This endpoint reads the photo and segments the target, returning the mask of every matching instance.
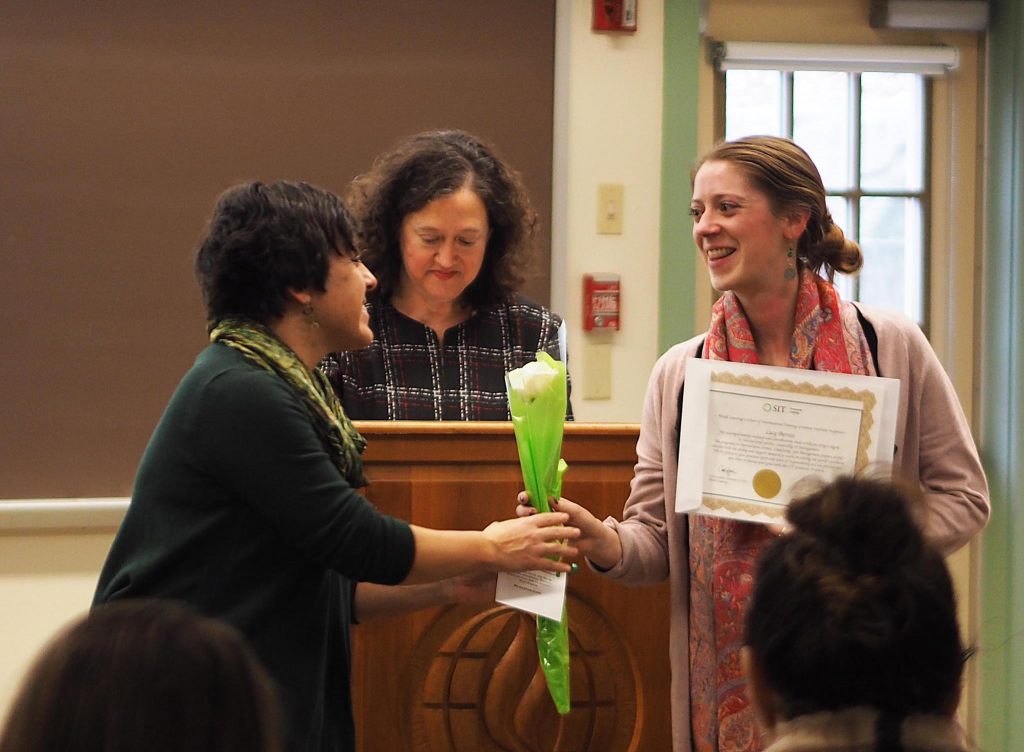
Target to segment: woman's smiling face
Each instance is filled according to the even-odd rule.
[[[311,293],[311,304],[319,325],[320,334],[327,340],[330,352],[359,349],[367,346],[373,341],[374,335],[370,327],[368,314],[364,306],[366,293],[376,287],[376,279],[356,255],[332,255],[324,291]]]
[[[761,293],[777,291],[781,294],[793,287],[794,283],[786,278],[786,267],[796,265],[796,258],[787,256],[788,248],[794,248],[807,219],[776,217],[767,195],[753,186],[743,171],[730,161],[706,161],[695,175],[690,211],[693,218],[693,239],[708,269],[712,286],[719,292],[734,291],[742,300]]]

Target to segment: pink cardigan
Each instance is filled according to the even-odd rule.
[[[968,425],[950,380],[917,324],[899,316],[858,306],[877,332],[880,375],[901,380],[894,473],[900,477],[919,480],[929,505],[925,533],[946,555],[958,549],[985,526],[990,513],[987,483]],[[637,448],[638,461],[621,522],[609,517],[604,523],[618,530],[622,546],[622,561],[604,574],[628,584],[645,584],[671,578],[670,660],[672,671],[673,752],[691,752],[688,674],[688,562],[685,515],[674,513],[677,475],[676,426],[679,394],[683,384],[686,364],[705,337],[701,335],[671,348],[655,364],[646,393]]]

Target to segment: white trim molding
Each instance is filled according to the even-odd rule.
[[[117,529],[127,510],[129,502],[128,497],[112,498],[83,498],[0,500],[0,534],[25,532],[80,531],[96,531]]]
[[[712,59],[717,69],[723,71],[732,69],[755,70],[798,70],[864,72],[902,72],[936,76],[944,75],[956,69],[960,60],[956,48],[944,45],[882,45],[814,44],[756,42],[719,42],[712,45]]]

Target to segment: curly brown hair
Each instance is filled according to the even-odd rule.
[[[484,204],[490,232],[481,271],[463,293],[462,302],[473,308],[487,307],[508,301],[524,282],[526,269],[533,257],[537,217],[518,174],[501,159],[493,148],[471,134],[457,130],[421,132],[408,138],[391,151],[378,158],[370,172],[354,181],[348,200],[359,222],[358,242],[366,265],[378,279],[377,296],[388,301],[396,291],[402,267],[401,229],[404,218],[435,200],[452,194],[464,187],[470,188]]]
[[[774,214],[781,217],[801,210],[809,213],[808,223],[797,244],[797,256],[800,263],[817,273],[824,267],[829,280],[833,279],[836,272],[851,274],[861,269],[863,257],[858,244],[847,238],[831,217],[826,204],[826,193],[819,171],[805,150],[789,139],[771,136],[750,136],[718,144],[698,160],[691,174],[691,184],[701,166],[707,162],[722,161],[731,163],[741,169],[754,186],[768,197]]]

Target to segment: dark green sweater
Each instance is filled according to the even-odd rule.
[[[222,344],[205,348],[177,388],[142,457],[130,506],[101,574],[93,603],[150,596],[184,601],[202,613],[226,621],[242,631],[279,685],[289,725],[290,750],[354,750],[349,680],[349,635],[353,581],[399,584],[407,575],[414,559],[414,541],[408,524],[383,515],[351,488],[329,458],[300,399],[285,382]]]

